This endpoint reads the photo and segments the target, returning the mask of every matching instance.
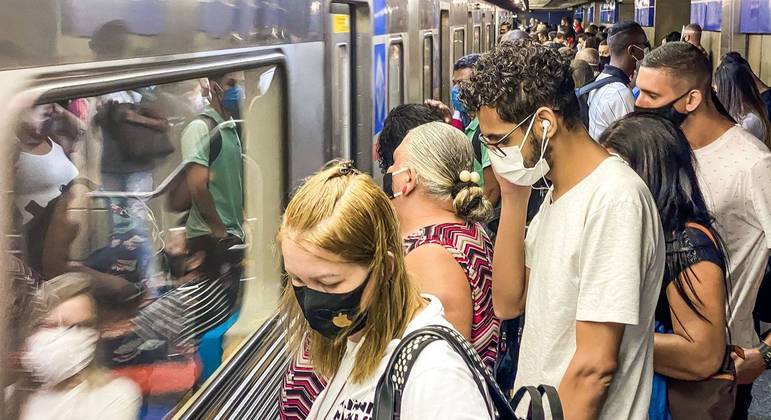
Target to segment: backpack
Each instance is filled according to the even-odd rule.
[[[477,353],[468,342],[454,329],[440,325],[430,325],[411,332],[400,341],[390,358],[384,374],[380,377],[375,392],[373,420],[395,420],[401,417],[401,402],[409,375],[422,350],[430,343],[439,340],[445,341],[463,360],[469,368],[480,392],[485,397],[490,418],[496,418],[502,420],[519,420],[514,411],[526,394],[531,398],[528,405],[530,414],[528,418],[532,420],[545,420],[544,402],[541,397],[546,396],[549,409],[553,420],[564,420],[563,411],[557,390],[550,385],[524,386],[518,389],[510,401],[506,395],[499,387]]]
[[[580,88],[576,89],[576,97],[578,98],[580,114],[581,119],[585,127],[589,130],[589,106],[588,99],[590,92],[601,88],[612,83],[621,83],[626,85],[626,81],[617,76],[611,74],[611,76],[596,80]]]
[[[185,177],[185,172],[183,171],[170,187],[168,205],[171,210],[178,212],[184,212],[189,210],[192,205],[192,199]],[[209,129],[210,145],[208,164],[210,169],[214,162],[220,155],[222,147],[222,139],[220,131],[217,128],[217,122],[213,118],[206,114],[199,114],[195,120],[200,120],[204,121]]]

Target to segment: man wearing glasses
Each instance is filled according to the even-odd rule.
[[[601,135],[611,124],[634,110],[634,99],[630,85],[638,61],[642,60],[645,54],[650,48],[645,31],[635,22],[619,22],[609,29],[607,42],[610,53],[610,63],[604,67],[602,73],[596,78],[595,89],[586,88],[589,92],[587,100],[589,107],[589,133],[593,139],[598,140]],[[609,84],[605,79],[612,80]]]
[[[654,313],[664,269],[664,237],[656,206],[645,183],[622,160],[612,156],[589,136],[582,123],[569,65],[557,52],[526,40],[501,46],[483,56],[470,80],[461,84],[461,100],[478,114],[483,144],[489,149],[492,165],[501,186],[502,208],[493,264],[493,304],[496,315],[503,320],[526,314],[515,386],[547,384],[557,386],[569,419],[630,419],[647,418],[653,370],[653,331]],[[525,233],[526,210],[532,185],[545,178],[551,185],[542,206]]]

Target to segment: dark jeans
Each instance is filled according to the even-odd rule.
[[[737,395],[735,407],[734,412],[731,418],[733,420],[748,420],[748,413],[752,400],[752,384],[747,384],[745,385],[737,385]]]

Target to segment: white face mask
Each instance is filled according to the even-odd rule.
[[[534,114],[520,146],[499,147],[506,155],[506,157],[500,157],[495,152],[488,153],[494,170],[497,174],[513,184],[521,186],[532,186],[546,175],[551,170],[544,157],[548,141],[546,137],[546,130],[544,130],[544,138],[542,142],[541,151],[539,159],[532,168],[525,167],[524,158],[521,151],[522,147],[527,140],[531,132],[535,119],[536,119]]]
[[[94,359],[98,337],[97,331],[91,328],[75,327],[54,327],[40,330],[27,339],[27,348],[21,360],[23,366],[32,372],[34,377],[46,387],[52,387],[72,377],[87,367]]]

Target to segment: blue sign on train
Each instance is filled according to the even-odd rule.
[[[373,0],[373,31],[374,35],[382,35],[386,34],[387,26],[387,15],[388,11],[386,7],[386,0]]]
[[[374,111],[373,134],[379,133],[382,129],[387,113],[386,69],[386,48],[384,43],[374,44],[374,61],[373,65],[374,73],[374,95],[373,99],[374,105]]]
[[[722,22],[722,0],[691,0],[691,23],[698,23],[705,31],[720,31]]]

